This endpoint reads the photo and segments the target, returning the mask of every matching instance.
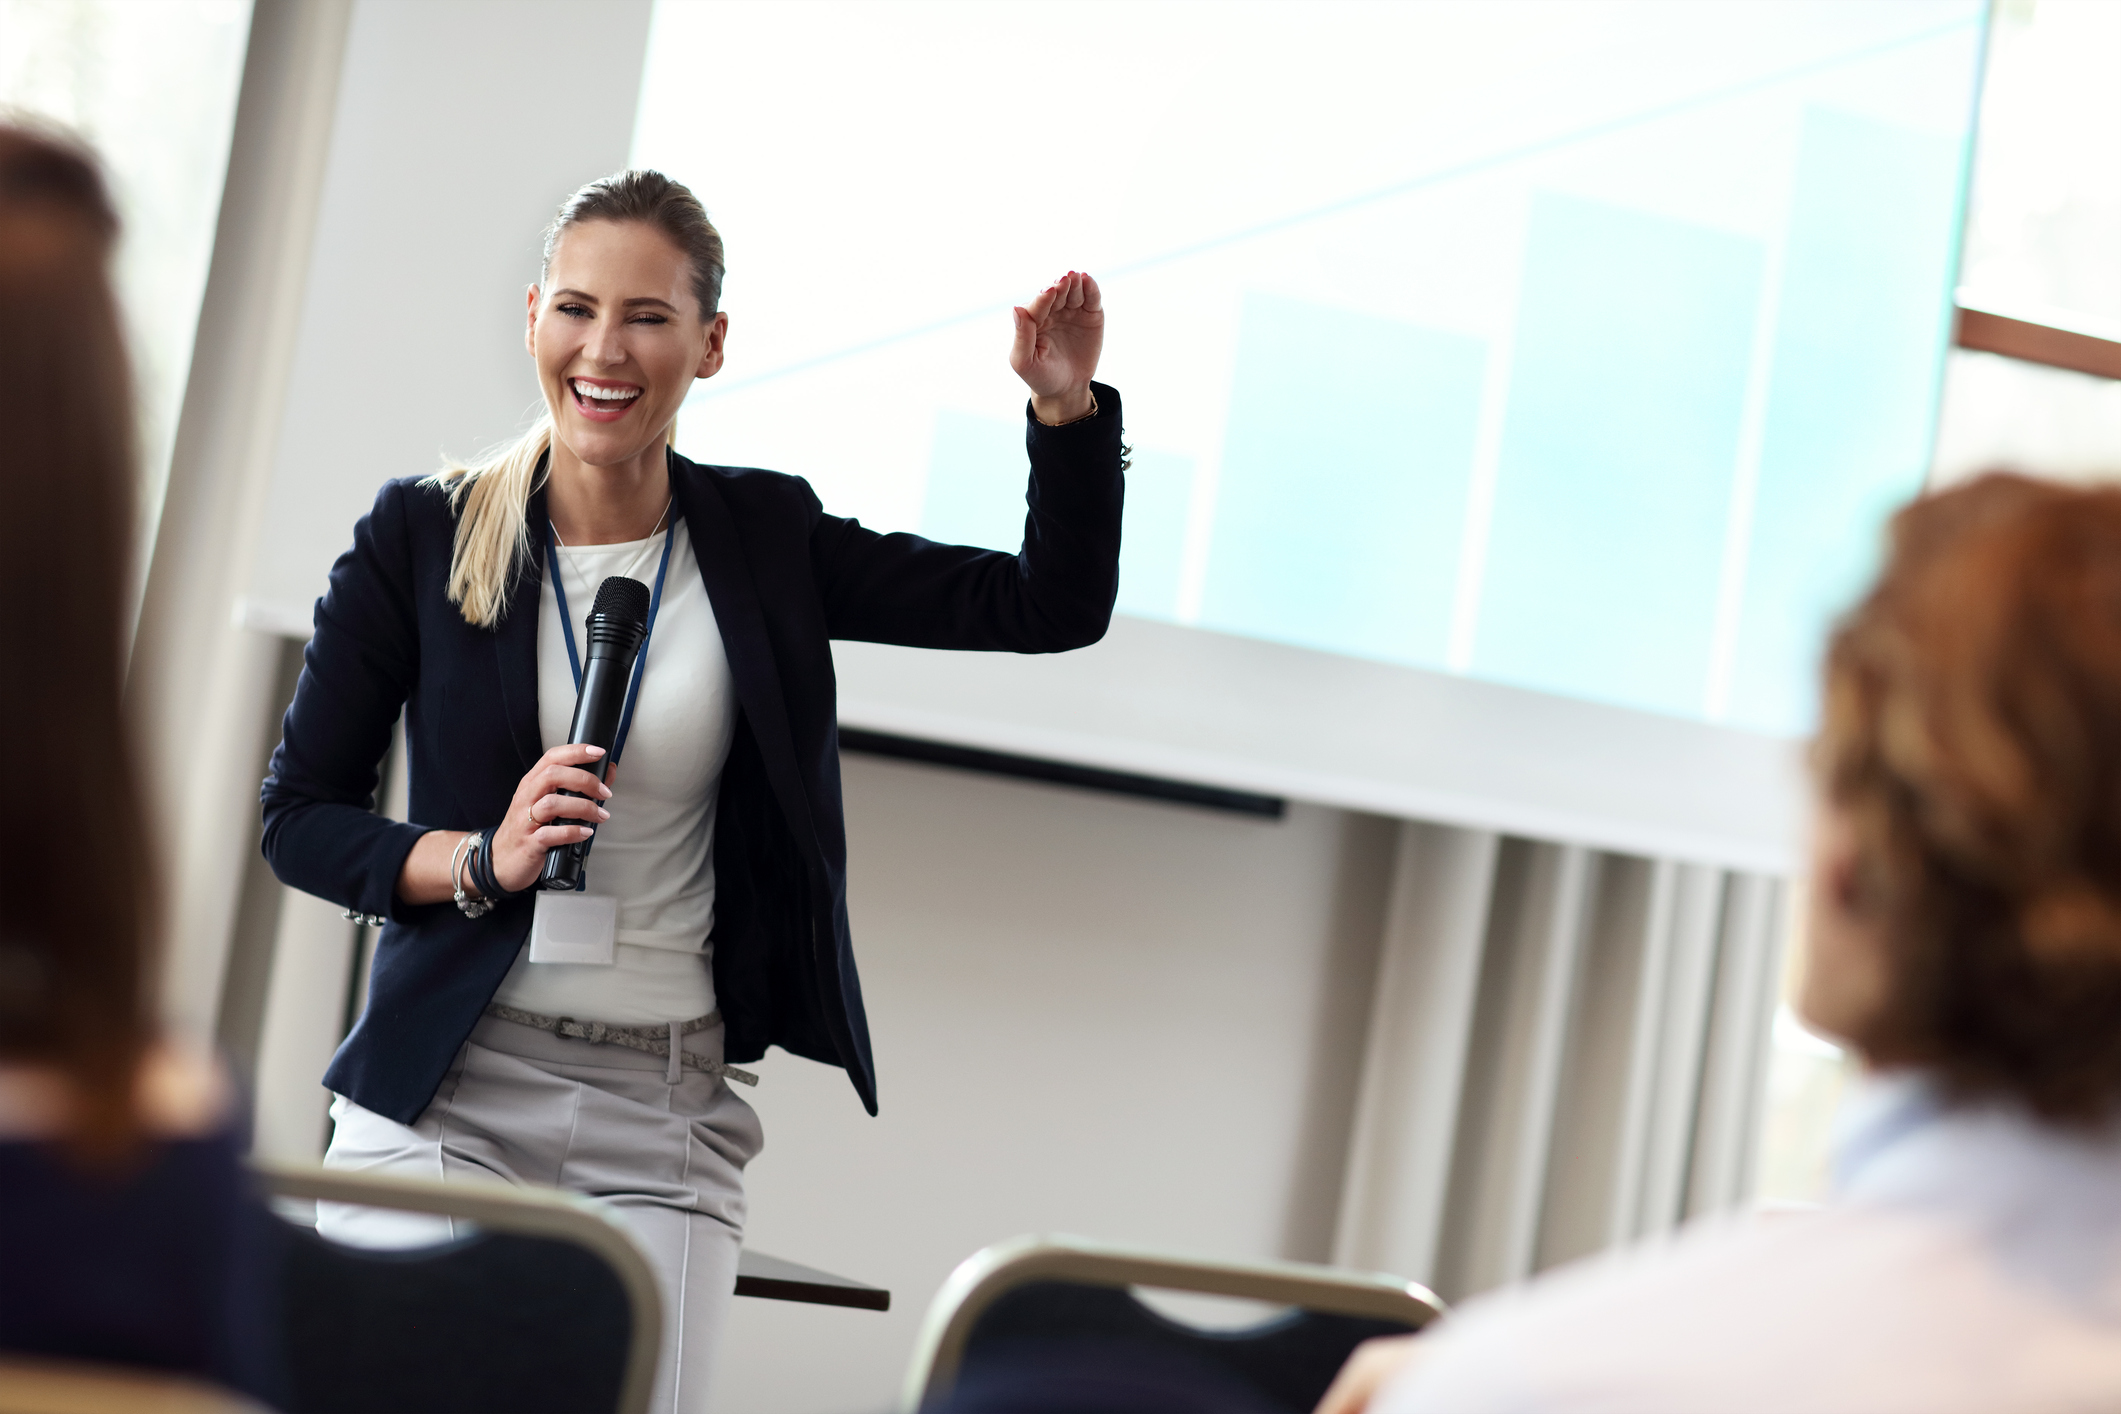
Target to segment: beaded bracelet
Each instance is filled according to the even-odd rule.
[[[453,887],[455,904],[464,916],[471,919],[481,918],[496,906],[491,898],[475,898],[466,893],[462,869],[463,861],[483,843],[484,834],[476,833],[464,836],[453,851],[450,867],[450,875]]]

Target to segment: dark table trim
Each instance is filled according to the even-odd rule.
[[[740,1255],[735,1294],[739,1296],[880,1311],[890,1310],[891,1293],[886,1289],[873,1287],[745,1248]]]

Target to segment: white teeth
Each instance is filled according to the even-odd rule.
[[[642,390],[638,388],[608,388],[595,386],[573,379],[570,384],[579,395],[593,400],[623,402],[639,397]]]

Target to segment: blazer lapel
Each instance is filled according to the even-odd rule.
[[[710,473],[671,453],[673,491],[685,517],[694,552],[723,641],[738,701],[749,719],[770,779],[796,835],[815,848],[815,830],[797,764],[779,673],[751,569],[733,516]]]
[[[527,562],[518,566],[507,608],[494,639],[505,717],[524,772],[529,770],[543,754],[539,717],[538,628],[548,525],[545,489],[541,478],[527,505],[530,544]]]

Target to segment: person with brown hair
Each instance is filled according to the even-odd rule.
[[[874,1068],[850,934],[832,639],[1040,654],[1081,647],[1104,634],[1117,591],[1123,461],[1118,392],[1094,382],[1105,318],[1096,282],[1070,271],[1017,311],[1010,365],[1026,384],[1027,519],[1020,553],[939,544],[828,514],[806,481],[776,472],[696,464],[670,446],[673,421],[693,386],[725,365],[724,245],[694,193],[662,173],[635,169],[586,184],[561,206],[524,306],[525,337],[545,412],[517,443],[483,462],[387,483],[333,570],[264,792],[264,851],[279,879],[381,924],[366,1010],[327,1070],[335,1127],[325,1164],[354,1170],[555,1185],[597,1197],[626,1219],[659,1269],[669,1321],[655,1408],[700,1409],[732,1295],[746,1212],[743,1171],[763,1142],[756,1113],[731,1087],[770,1046],[844,1069],[863,1105],[875,1112]],[[615,579],[647,608],[646,639],[610,749],[575,743],[571,724],[589,638],[583,616]],[[400,1217],[324,1203],[318,1231],[346,1242],[399,1245],[425,1236]],[[402,712],[409,765],[409,822],[372,813],[378,765]],[[592,841],[585,890],[539,888],[548,850]],[[447,396],[447,382],[423,375],[392,395]]]
[[[0,593],[12,607],[8,651],[15,668],[0,695],[0,733],[28,758],[58,766],[65,783],[0,814],[0,850],[14,883],[0,895],[0,1352],[186,1370],[255,1392],[263,1365],[260,1220],[242,1177],[231,1093],[212,1064],[158,1039],[153,1007],[155,913],[150,853],[121,701],[134,467],[134,408],[119,313],[107,273],[118,224],[93,157],[59,136],[0,125],[0,497]]]
[[[1472,1303],[1428,1334],[1359,1350],[1319,1414],[1515,1411],[2012,1411],[2017,1414],[2121,1408],[2121,491],[1994,474],[1913,502],[1895,517],[1883,575],[1832,635],[1812,764],[1817,797],[1799,1009],[1809,1024],[1853,1048],[1867,1075],[1840,1118],[1833,1201],[1819,1213],[1703,1223],[1673,1239],[1593,1261]]]

